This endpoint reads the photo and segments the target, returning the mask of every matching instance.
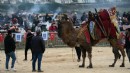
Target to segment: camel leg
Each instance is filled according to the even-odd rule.
[[[121,54],[119,53],[119,49],[115,48],[111,48],[114,50],[112,50],[114,55],[114,60],[116,57],[117,55],[119,60],[121,58]]]
[[[117,40],[111,39],[109,39],[109,41],[113,48],[116,48],[120,50],[123,58],[122,65],[121,63],[120,67],[125,67],[124,62],[125,58],[125,54],[124,47],[123,46],[118,44]],[[118,56],[116,56],[114,60],[114,62],[111,66],[110,64],[109,67],[114,67],[116,62],[118,58]],[[113,42],[114,41],[116,42]]]
[[[110,64],[109,67],[114,67],[116,62],[119,57],[120,60],[120,56],[121,56],[117,48],[111,48],[113,49],[114,57],[114,62],[111,66]]]
[[[125,58],[125,52],[123,47],[120,47],[119,50],[120,50],[123,57],[123,60],[121,65],[119,66],[121,67],[125,67],[125,62],[124,64]]]
[[[121,63],[120,67],[125,67],[124,60],[125,62],[125,53],[124,49],[120,47],[119,49],[121,52],[123,58],[122,65]],[[114,67],[114,66],[116,62],[119,57],[118,53],[117,55],[116,53],[114,62],[111,66],[110,64],[109,67]]]
[[[79,66],[80,68],[85,67],[85,63],[86,53],[86,49],[81,48],[83,49],[81,49],[82,53],[82,57],[83,59],[82,65]]]
[[[118,58],[118,55],[116,53],[115,57],[114,62],[111,66],[110,64],[109,67],[114,67],[116,62]]]
[[[123,58],[122,63],[120,66],[121,67],[125,67],[125,62],[124,64],[125,58],[125,54],[124,47],[121,45],[117,45],[118,48],[121,52]]]
[[[86,67],[89,68],[93,68],[92,61],[92,53],[90,52],[91,53],[88,52],[89,64],[90,65]]]

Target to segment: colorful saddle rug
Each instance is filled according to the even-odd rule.
[[[85,22],[84,25],[83,23],[81,27],[82,29],[80,31],[79,36],[81,32],[82,33],[85,35],[86,41],[88,43],[92,42],[90,40],[90,35],[88,30],[87,25]]]

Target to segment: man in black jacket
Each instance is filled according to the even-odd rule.
[[[81,47],[82,46],[79,45],[75,46],[75,48],[78,60],[77,58],[77,62],[80,62],[81,58],[80,60],[81,56]]]
[[[8,71],[9,70],[8,66],[10,58],[11,56],[12,59],[11,70],[16,71],[16,68],[15,70],[14,65],[16,60],[15,51],[16,45],[15,47],[15,42],[12,36],[12,31],[10,30],[8,30],[8,33],[4,40],[4,45],[6,57],[6,70]]]
[[[41,66],[42,56],[45,50],[45,44],[43,39],[40,35],[41,31],[40,33],[40,30],[37,30],[36,32],[36,36],[33,37],[31,43],[32,50],[33,56],[32,67],[32,71],[35,72],[36,71],[35,66],[36,61],[38,58],[38,72],[44,72],[41,70]]]
[[[129,27],[126,31],[125,42],[125,46],[124,46],[126,49],[126,53],[129,61],[130,63],[130,29]]]
[[[31,33],[31,29],[28,29],[27,32],[26,40],[25,49],[25,57],[24,61],[27,61],[27,55],[28,49],[31,49],[31,53],[32,51],[31,46],[31,42],[33,36],[35,36]],[[31,60],[32,60],[32,59],[31,58]]]

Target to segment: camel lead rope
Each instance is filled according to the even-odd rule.
[[[73,49],[75,48],[72,48],[72,59],[74,63],[74,58]]]
[[[17,54],[17,48],[15,51],[16,60],[16,64],[17,62],[19,65]],[[18,42],[16,45],[16,49],[19,44]]]

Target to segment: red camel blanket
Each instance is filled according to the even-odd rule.
[[[107,10],[104,9],[100,11],[99,14],[100,20],[101,20],[100,24],[103,28],[104,27],[105,30],[107,35],[108,36],[112,38],[117,38],[116,34],[116,30],[113,23],[112,24],[108,13]]]

